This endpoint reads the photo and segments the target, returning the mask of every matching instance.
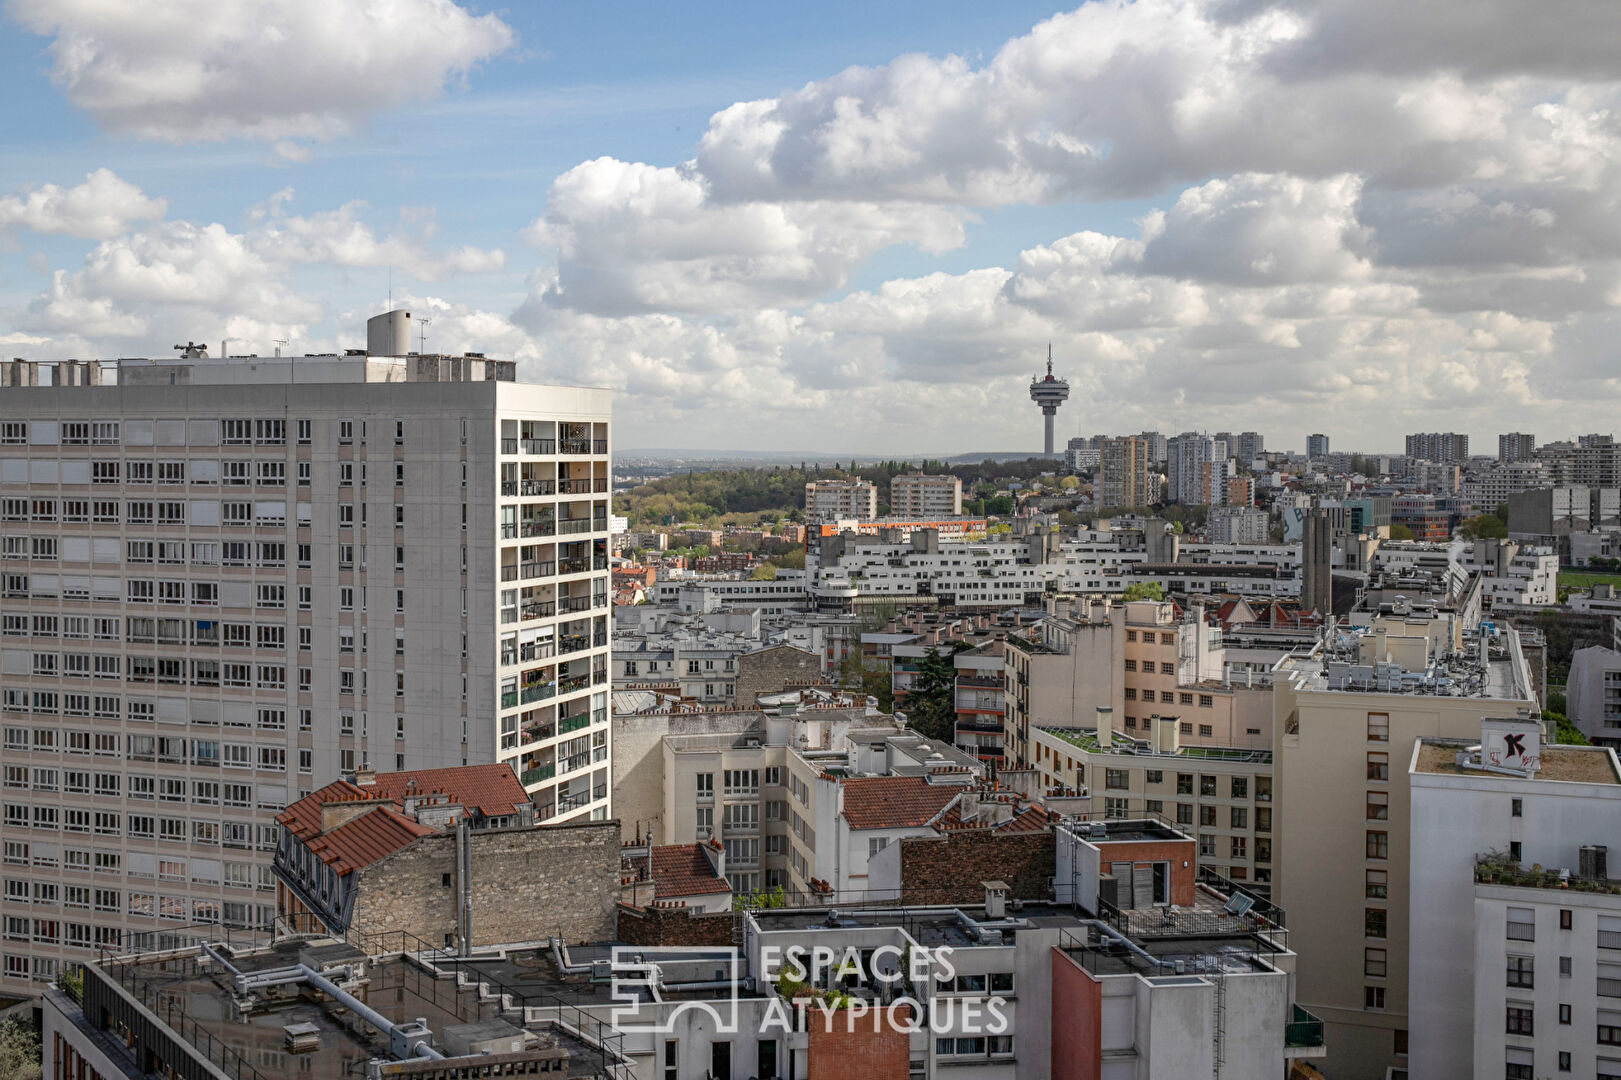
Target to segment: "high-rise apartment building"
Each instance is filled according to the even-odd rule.
[[[1306,456],[1310,459],[1319,459],[1327,456],[1330,451],[1330,438],[1327,434],[1315,433],[1307,436],[1306,447]]]
[[[812,523],[842,519],[871,520],[878,516],[877,487],[865,480],[818,480],[809,482],[805,485],[805,513],[807,522]]]
[[[1252,462],[1264,455],[1264,436],[1252,430],[1240,433],[1219,432],[1215,437],[1228,445],[1228,454],[1246,467]]]
[[[130,932],[186,923],[265,924],[273,913],[274,812],[345,773],[511,762],[543,821],[608,817],[608,391],[516,384],[512,363],[465,357],[363,355],[211,359],[193,350],[183,358],[55,367],[14,361],[0,384],[0,715],[4,728],[4,988],[22,991]]]
[[[1152,501],[1150,447],[1146,440],[1132,436],[1106,440],[1100,449],[1099,467],[1100,479],[1099,506],[1111,508],[1135,508],[1150,505]]]
[[[919,473],[898,475],[892,478],[890,484],[890,516],[922,521],[962,515],[962,483],[959,477],[948,475],[927,475]]]
[[[1169,441],[1167,463],[1167,499],[1186,505],[1221,505],[1225,497],[1225,485],[1230,473],[1230,464],[1226,441],[1206,435],[1185,433]]]
[[[1530,460],[1535,452],[1536,442],[1534,434],[1516,432],[1498,435],[1498,457],[1500,462],[1507,463]]]
[[[1468,435],[1450,432],[1413,433],[1405,438],[1405,455],[1409,458],[1445,464],[1463,464],[1469,460]]]

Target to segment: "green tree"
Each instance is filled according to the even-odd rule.
[[[1164,597],[1161,583],[1153,581],[1136,582],[1126,587],[1122,594],[1124,601],[1147,600],[1161,601]]]
[[[1507,538],[1506,524],[1494,514],[1483,514],[1465,521],[1459,527],[1459,534],[1468,539],[1487,538]]]
[[[778,566],[782,568],[803,570],[805,566],[805,552],[802,547],[794,546],[785,552],[775,560]]]
[[[1409,541],[1414,539],[1415,535],[1410,527],[1400,524],[1393,524],[1389,527],[1390,537],[1391,540]]]
[[[21,1015],[13,1014],[0,1024],[0,1080],[39,1080],[41,1073],[41,1048],[39,1039],[31,1023]]]
[[[761,562],[754,567],[750,575],[750,580],[767,581],[774,581],[777,576],[777,567],[769,562]]]
[[[920,660],[906,700],[906,712],[910,726],[927,737],[949,742],[953,741],[955,729],[955,666],[949,656],[942,656],[938,648],[931,646]]]

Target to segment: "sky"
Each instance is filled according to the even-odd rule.
[[[520,380],[613,387],[617,446],[927,455],[1040,447],[1041,417],[1027,390],[1049,347],[1072,395],[1056,419],[1059,435],[1258,429],[1280,450],[1324,430],[1339,448],[1398,452],[1408,431],[1461,430],[1489,453],[1498,432],[1531,431],[1544,441],[1614,428],[1621,380],[1621,4],[1563,0],[1415,4],[1408,0],[1101,0],[1068,10],[1027,3],[522,3],[434,0],[0,0],[0,351],[34,359],[168,355],[175,342],[229,340],[231,354],[311,353],[364,345],[364,321],[393,303],[427,319],[421,346],[517,359]]]

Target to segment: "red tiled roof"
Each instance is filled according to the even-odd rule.
[[[950,806],[935,824],[946,829],[980,829],[1010,832],[1032,832],[1047,829],[1050,819],[1049,813],[1044,807],[1029,805],[1016,812],[1006,820],[995,824],[988,824],[981,818],[965,821],[960,804]],[[984,796],[980,805],[984,808]]]
[[[730,892],[730,886],[725,878],[715,874],[711,863],[698,844],[652,846],[650,854],[651,867],[650,876],[654,884],[656,900]]]
[[[529,801],[526,793],[509,764],[482,765],[419,770],[376,774],[374,783],[360,786],[361,791],[402,804],[407,796],[436,791],[446,793],[462,805],[475,809],[487,816],[500,816],[512,813],[514,806]]]
[[[853,779],[843,782],[843,815],[850,828],[859,830],[916,827],[928,824],[963,788],[958,785],[931,785],[924,777],[886,776]]]
[[[275,819],[342,876],[399,849],[418,837],[435,834],[440,830],[414,822],[402,812],[406,797],[440,791],[458,804],[490,817],[512,814],[514,806],[527,800],[527,795],[508,764],[486,765],[377,774],[374,783],[359,785],[343,779],[332,783],[292,803]],[[374,805],[359,816],[323,834],[323,806],[332,803],[369,803]]]
[[[386,807],[380,806],[324,834],[307,841],[308,849],[341,876],[364,867],[406,846],[419,837],[437,834],[438,830],[421,825]]]

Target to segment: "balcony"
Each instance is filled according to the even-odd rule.
[[[590,677],[585,675],[580,675],[562,678],[558,684],[558,694],[566,694],[589,688],[591,684]]]
[[[1285,1058],[1320,1057],[1326,1055],[1323,1021],[1295,1003],[1292,1007],[1291,1019],[1285,1026]]]
[[[521,443],[523,453],[534,455],[553,455],[556,451],[555,439],[522,439]]]
[[[579,479],[565,479],[558,481],[558,489],[561,494],[567,495],[590,494],[592,489],[591,478],[581,478]]]
[[[543,520],[526,520],[521,523],[520,534],[523,538],[549,537],[556,534],[555,522],[549,519]]]
[[[531,497],[548,496],[555,494],[555,482],[551,480],[533,479],[526,479],[519,484],[519,491],[522,495]]]
[[[559,639],[558,650],[559,656],[591,648],[591,638],[587,635],[577,634],[562,635]]]
[[[586,517],[577,519],[564,519],[558,522],[559,533],[565,535],[588,533],[592,530],[592,521]]]
[[[552,617],[555,613],[555,606],[552,602],[530,601],[522,604],[520,611],[520,618],[525,621],[536,619]]]
[[[588,455],[592,454],[591,439],[564,439],[561,443],[561,453],[567,455]]]
[[[563,558],[558,561],[559,573],[567,575],[572,574],[589,572],[591,568],[591,560],[586,557],[576,557],[572,558]]]
[[[515,438],[501,438],[501,454],[514,455],[518,453],[519,440]]]
[[[521,782],[525,787],[553,778],[556,772],[555,765],[548,764],[525,770],[520,776]]]
[[[555,564],[551,562],[540,562],[529,562],[521,564],[521,576],[525,579],[530,579],[553,576],[555,572]]]
[[[583,713],[576,716],[564,718],[558,722],[558,734],[565,734],[582,729],[590,725],[590,713]]]
[[[587,596],[580,596],[576,597],[564,597],[560,599],[560,610],[566,613],[571,613],[587,611],[591,608],[591,598]]]
[[[556,696],[556,683],[535,683],[523,687],[520,693],[521,702],[526,704]]]

